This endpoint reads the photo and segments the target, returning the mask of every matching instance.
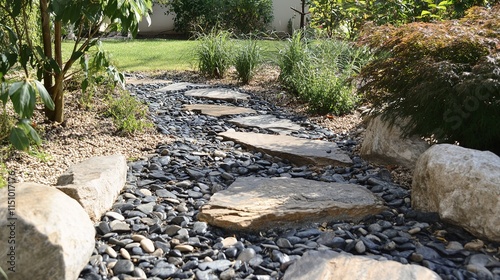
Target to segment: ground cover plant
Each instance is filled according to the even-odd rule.
[[[375,61],[362,70],[363,85],[361,89],[365,96],[384,117],[392,122],[402,118],[409,122],[403,129],[406,135],[419,135],[432,138],[439,143],[458,143],[466,147],[478,149],[488,149],[500,154],[500,82],[500,4],[490,9],[475,7],[469,10],[463,19],[429,23],[413,23],[397,28],[390,26],[367,29],[360,42],[369,44],[382,52],[391,52],[390,56]]]

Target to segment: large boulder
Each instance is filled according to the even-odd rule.
[[[96,221],[108,210],[111,208],[117,197],[125,185],[127,173],[127,164],[124,155],[113,155],[111,156],[104,156],[94,157],[72,166],[62,175],[58,179],[57,184],[57,188],[79,202],[88,214],[92,220]]]
[[[55,188],[33,183],[21,183],[4,188],[0,190],[0,265],[7,274],[10,280],[43,279],[75,280],[91,256],[95,245],[95,232],[94,227],[87,214],[76,201]]]
[[[409,138],[402,137],[402,131],[400,125],[397,123],[391,125],[380,116],[376,116],[370,118],[365,134],[365,137],[360,150],[361,157],[374,163],[383,165],[390,164],[400,165],[408,168],[413,169],[416,162],[421,154],[429,148],[429,144],[427,142],[416,136],[408,137]]]
[[[232,230],[256,231],[279,227],[303,225],[318,222],[326,222],[338,220],[360,220],[369,215],[376,215],[384,210],[383,202],[364,187],[353,184],[327,183],[299,178],[273,178],[251,177],[240,177],[227,188],[213,195],[208,203],[203,206],[198,217],[200,221],[204,221],[212,225]]]
[[[379,261],[368,257],[355,256],[345,253],[339,253],[331,251],[308,251],[302,257],[288,268],[284,276],[283,280],[309,280],[313,279],[330,280],[340,279],[345,280],[432,280],[442,279],[436,273],[424,267],[416,265],[406,265],[393,261],[383,260]]]
[[[412,190],[412,208],[427,212],[438,212],[440,217],[444,220],[463,227],[475,236],[495,241],[500,242],[500,157],[489,151],[480,151],[447,144],[439,144],[432,147],[419,158],[414,172]]]

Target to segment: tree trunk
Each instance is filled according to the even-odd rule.
[[[50,16],[48,12],[48,5],[47,0],[40,0],[41,23],[42,25],[42,38],[44,55],[48,58],[52,58],[51,37]],[[47,72],[43,72],[44,86],[48,90],[53,86],[51,73]]]
[[[61,46],[62,40],[61,33],[62,25],[60,21],[56,21],[54,24],[54,53],[56,62],[59,66],[61,70],[60,72],[55,74],[55,82],[53,86],[49,89],[49,94],[50,94],[55,105],[54,111],[50,111],[46,109],[46,115],[49,120],[61,123],[64,121],[64,76],[66,72],[66,67],[63,67],[62,62],[62,55]]]
[[[303,30],[304,30],[305,24],[305,4],[306,0],[302,0],[301,14],[299,15],[301,15],[300,20],[300,29]]]

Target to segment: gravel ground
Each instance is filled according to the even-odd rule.
[[[135,159],[143,157],[155,149],[158,144],[172,140],[153,129],[130,136],[120,136],[111,119],[104,117],[99,113],[102,109],[97,100],[92,110],[84,110],[78,103],[78,93],[71,93],[66,95],[66,121],[62,124],[52,124],[44,122],[41,110],[36,113],[34,120],[45,141],[34,153],[14,152],[5,162],[6,166],[10,173],[9,182],[25,182],[30,181],[54,186],[58,178],[69,166],[94,156],[108,155],[120,153],[125,155],[127,159]],[[244,91],[252,92],[262,98],[297,114],[308,117],[311,121],[340,134],[356,133],[362,138],[363,126],[360,111],[340,117],[328,115],[324,116],[311,115],[307,111],[306,105],[281,89],[277,80],[279,72],[275,67],[263,67],[249,85],[239,85],[234,70],[230,71],[226,78],[218,80],[209,80],[193,71],[152,73],[148,74],[140,73],[133,73],[128,75],[127,82],[144,84],[151,83],[165,83],[181,81],[240,87]],[[409,186],[409,177],[406,170],[394,169],[396,182]]]

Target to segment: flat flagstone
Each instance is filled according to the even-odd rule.
[[[203,89],[197,89],[189,90],[185,92],[185,96],[186,96],[211,99],[216,100],[224,100],[228,101],[247,100],[250,96],[250,95],[233,90],[224,88],[205,88]]]
[[[298,165],[307,165],[309,164],[318,166],[337,165],[348,165],[352,164],[352,160],[346,152],[338,148],[335,143],[326,141],[305,139],[284,135],[275,135],[244,132],[226,131],[218,135],[259,151],[288,160]]]
[[[177,83],[174,83],[157,90],[159,92],[177,91],[186,90],[192,87],[208,87],[208,85],[202,84],[197,84],[186,82],[181,82]]]
[[[353,184],[330,183],[303,179],[304,178],[284,178],[240,177],[225,190],[220,191],[214,194],[208,203],[203,206],[199,214],[199,220],[204,221],[212,225],[232,230],[256,231],[279,227],[294,226],[304,226],[311,223],[320,223],[341,220],[358,221],[369,215],[376,215],[385,209],[381,200],[367,189],[361,186]]]
[[[239,117],[229,120],[229,122],[233,123],[241,127],[256,127],[264,129],[268,129],[272,131],[276,132],[280,134],[288,134],[291,132],[300,130],[301,126],[287,119],[280,119],[273,115],[259,115],[257,116]]]
[[[202,114],[217,117],[228,115],[249,114],[254,114],[258,113],[255,110],[248,108],[234,106],[218,105],[196,104],[190,105],[184,105],[182,110],[186,110],[198,112]]]

